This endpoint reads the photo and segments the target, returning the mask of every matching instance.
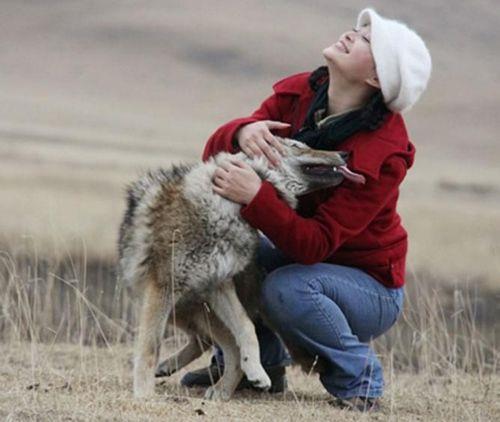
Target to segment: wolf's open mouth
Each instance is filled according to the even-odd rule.
[[[332,167],[331,165],[314,164],[312,165],[307,165],[303,166],[303,169],[304,173],[312,175],[323,176],[327,176],[336,174],[337,172],[335,171],[336,167]]]
[[[312,165],[307,165],[303,166],[303,170],[305,174],[313,175],[318,176],[324,176],[341,175],[345,178],[356,183],[364,184],[366,181],[364,176],[360,174],[353,172],[347,168],[347,165],[339,166],[335,166],[319,164],[314,164]]]

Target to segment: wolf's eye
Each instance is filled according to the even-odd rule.
[[[293,143],[292,142],[291,147],[299,149],[307,149],[308,147],[308,146],[302,143],[300,143],[296,142],[298,143]]]

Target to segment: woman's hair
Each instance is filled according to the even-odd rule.
[[[361,115],[362,127],[367,130],[372,131],[378,129],[383,123],[386,117],[390,112],[385,103],[383,97],[381,90],[378,90],[370,99],[364,107]],[[309,77],[309,84],[312,90],[316,92],[321,85],[328,83],[329,75],[327,66],[321,66],[314,70]]]

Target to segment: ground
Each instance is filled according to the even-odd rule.
[[[57,420],[78,421],[82,420],[151,421],[197,420],[300,421],[334,420],[349,421],[361,420],[428,421],[492,421],[500,419],[500,376],[467,374],[456,371],[444,376],[387,372],[387,388],[381,412],[370,415],[336,409],[329,404],[329,397],[315,376],[307,376],[294,367],[289,372],[289,391],[285,394],[270,395],[253,392],[238,392],[230,402],[214,402],[203,400],[203,389],[185,389],[178,384],[180,374],[158,381],[155,398],[145,400],[134,399],[131,392],[131,346],[115,345],[108,348],[62,344],[47,345],[20,343],[1,346],[0,373],[2,381],[0,388],[0,418],[8,420]],[[203,364],[208,360],[206,355],[192,364],[191,369]]]

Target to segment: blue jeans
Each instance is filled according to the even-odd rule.
[[[319,356],[326,365],[326,370],[320,374],[320,380],[328,392],[337,397],[348,398],[356,396],[367,397],[377,397],[382,395],[384,385],[381,364],[368,343],[388,330],[396,321],[402,310],[403,298],[403,288],[393,289],[384,286],[368,274],[356,268],[324,263],[309,265],[296,264],[289,260],[266,238],[262,237],[258,252],[258,261],[267,271],[262,290],[262,300],[267,317],[282,338],[315,356]],[[255,326],[260,345],[263,366],[287,365],[290,359],[279,338],[261,323]]]

